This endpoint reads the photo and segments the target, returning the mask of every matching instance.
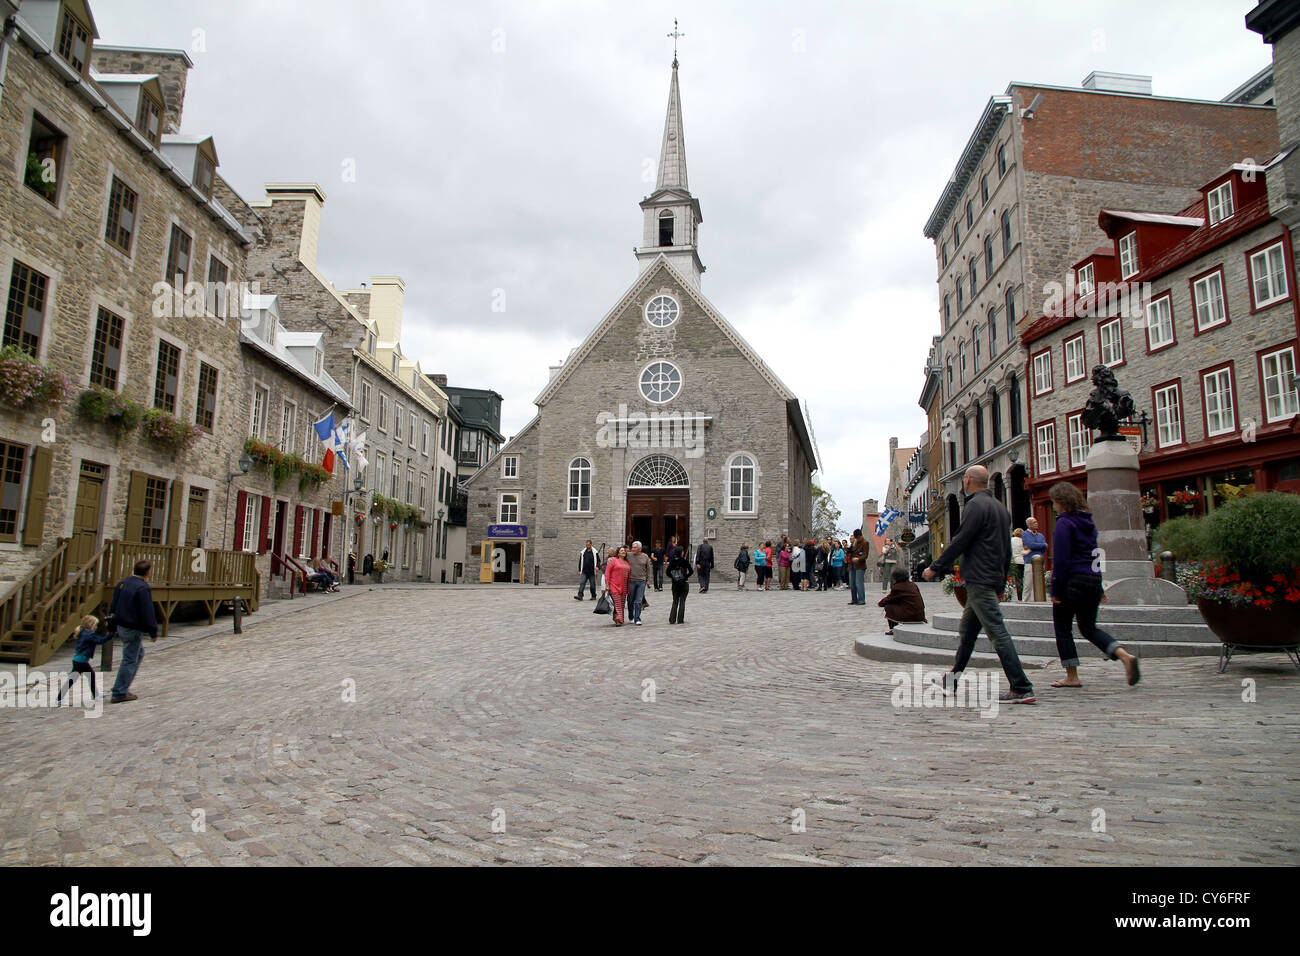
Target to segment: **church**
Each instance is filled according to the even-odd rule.
[[[579,555],[588,539],[603,550],[639,539],[647,549],[675,537],[694,548],[705,539],[713,546],[720,581],[724,581],[741,546],[781,536],[807,538],[811,528],[812,474],[818,467],[817,450],[804,405],[701,292],[702,266],[698,244],[701,207],[688,185],[677,59],[674,55],[656,187],[640,204],[644,225],[636,256],[639,274],[629,289],[561,365],[551,368],[549,381],[535,400],[537,415],[466,482],[470,580],[477,565],[481,582],[576,583]]]

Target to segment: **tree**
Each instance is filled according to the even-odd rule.
[[[830,493],[813,483],[812,488],[812,536],[819,541],[828,538],[841,539],[847,536],[847,532],[840,528],[838,523],[841,517],[841,511]]]

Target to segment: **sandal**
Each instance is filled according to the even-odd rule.
[[[1128,663],[1125,664],[1129,686],[1134,686],[1140,682],[1141,678],[1139,659],[1135,654],[1131,661],[1131,668]]]
[[[1082,687],[1082,683],[1074,684],[1068,683],[1063,680],[1052,682],[1050,686],[1054,688],[1072,688],[1077,689]]]

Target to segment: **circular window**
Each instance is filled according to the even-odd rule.
[[[644,397],[652,403],[660,404],[668,402],[677,396],[682,384],[682,377],[678,368],[670,362],[660,361],[649,364],[640,375],[640,388]]]
[[[680,311],[679,303],[669,295],[658,295],[651,299],[645,310],[645,317],[651,325],[661,328],[669,326],[678,318]]]

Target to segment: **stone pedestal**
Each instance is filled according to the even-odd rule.
[[[1181,587],[1155,576],[1153,564],[1147,557],[1145,524],[1141,508],[1137,455],[1127,441],[1098,441],[1093,445],[1086,462],[1089,507],[1098,530],[1098,546],[1103,556],[1102,570],[1106,593],[1112,604],[1145,606],[1152,605],[1185,606],[1188,598]]]

